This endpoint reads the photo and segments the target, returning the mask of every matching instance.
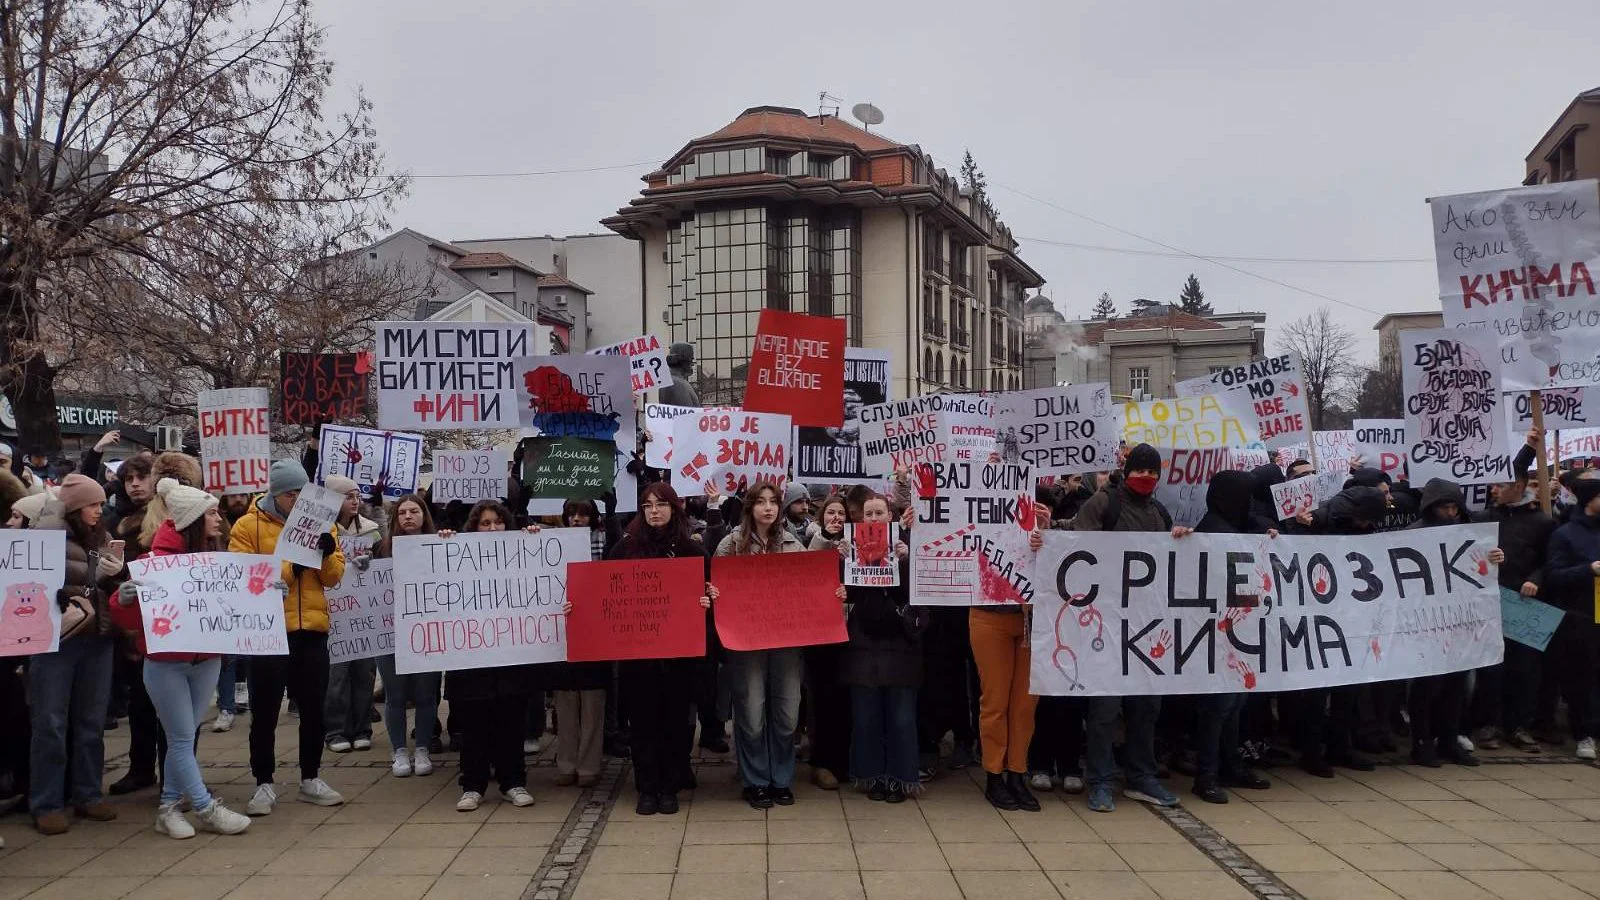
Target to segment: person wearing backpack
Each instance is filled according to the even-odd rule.
[[[1179,799],[1158,781],[1154,744],[1155,725],[1161,709],[1158,696],[1090,697],[1086,725],[1086,768],[1089,808],[1099,812],[1112,812],[1115,807],[1111,785],[1116,767],[1113,747],[1118,713],[1125,717],[1126,797],[1164,807],[1178,807]],[[1175,538],[1185,537],[1192,529],[1173,526],[1171,515],[1154,496],[1161,472],[1160,452],[1148,444],[1139,444],[1126,454],[1121,478],[1087,500],[1069,525],[1070,530],[1150,533],[1169,532]]]

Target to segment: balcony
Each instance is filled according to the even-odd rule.
[[[968,349],[970,346],[970,332],[964,328],[957,327],[952,329],[951,343],[956,347],[960,349]]]
[[[942,342],[946,340],[946,326],[944,321],[940,320],[925,319],[923,323],[923,330],[925,337],[937,340]]]
[[[1006,364],[1006,349],[1003,345],[991,344],[990,353],[990,359],[993,364],[1002,365]]]

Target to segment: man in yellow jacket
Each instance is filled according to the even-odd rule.
[[[250,764],[258,786],[245,811],[252,816],[270,815],[279,798],[273,783],[276,757],[274,735],[285,691],[300,704],[299,734],[301,778],[298,799],[321,806],[338,806],[345,799],[319,777],[325,731],[323,709],[329,675],[327,590],[340,583],[346,563],[333,532],[321,536],[322,562],[318,569],[283,562],[285,620],[289,655],[253,657],[248,680],[252,716],[249,737]],[[308,479],[305,469],[293,460],[279,460],[270,467],[268,493],[257,499],[231,529],[229,551],[273,556],[285,522]]]

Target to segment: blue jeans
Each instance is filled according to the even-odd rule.
[[[857,784],[912,791],[921,787],[918,773],[917,718],[918,688],[899,686],[872,687],[852,685],[850,689],[853,728],[850,737],[850,776]]]
[[[62,641],[57,652],[31,656],[28,663],[32,733],[30,749],[30,808],[34,816],[63,810],[68,800],[75,806],[102,801],[102,776],[105,756],[103,736],[111,690],[113,641],[108,637],[88,635]],[[71,797],[63,796],[70,770]],[[72,746],[66,746],[69,724],[72,734]]]
[[[1113,743],[1116,720],[1120,712],[1125,716],[1125,748],[1126,780],[1129,785],[1156,778],[1158,770],[1154,752],[1154,731],[1160,708],[1160,696],[1128,696],[1124,697],[1090,697],[1086,725],[1086,780],[1091,785],[1109,785],[1117,773]]]
[[[325,706],[326,737],[329,742],[341,739],[352,740],[363,738],[370,739],[372,733],[371,714],[374,681],[377,669],[375,659],[363,659],[334,664],[330,667]]]
[[[236,692],[237,684],[245,681],[248,670],[248,657],[227,655],[219,658],[221,663],[216,687],[217,693],[217,706],[219,712],[237,713]]]
[[[795,769],[794,735],[797,728],[803,670],[802,653],[799,647],[757,651],[728,651],[727,670],[733,697],[736,754],[743,783],[748,787],[791,788]]]
[[[145,660],[143,667],[144,684],[167,736],[168,746],[164,764],[160,801],[163,805],[174,804],[186,796],[196,811],[208,808],[213,800],[205,785],[195,754],[196,734],[199,724],[210,704],[211,694],[218,682],[221,659],[213,658],[198,663]]]
[[[437,716],[442,673],[396,674],[393,655],[378,657],[378,667],[385,693],[384,722],[393,750],[404,750],[408,748],[406,707],[409,700],[415,707],[415,746],[426,751],[437,729]]]

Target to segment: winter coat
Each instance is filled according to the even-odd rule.
[[[445,677],[444,697],[451,702],[500,700],[527,696],[543,688],[541,669],[550,664],[524,664],[449,671]],[[509,708],[505,714],[522,715],[520,709],[514,713]]]
[[[839,678],[844,684],[868,687],[919,687],[923,679],[923,653],[921,636],[929,624],[927,608],[909,606],[909,560],[902,559],[899,564],[901,585],[894,587],[847,587],[847,598],[850,610],[847,620],[848,641],[839,658]]]
[[[1543,583],[1545,562],[1551,538],[1557,527],[1554,517],[1544,512],[1536,501],[1514,506],[1496,505],[1478,514],[1472,520],[1476,522],[1497,524],[1499,529],[1497,543],[1506,556],[1499,569],[1499,586],[1518,592],[1525,582]]]
[[[1287,480],[1283,471],[1274,462],[1255,467],[1249,474],[1251,479],[1251,502],[1250,506],[1251,526],[1249,530],[1256,533],[1263,533],[1270,528],[1277,528],[1281,520],[1272,496],[1272,487]]]
[[[112,636],[115,630],[110,615],[109,592],[116,589],[116,579],[100,578],[97,574],[100,552],[90,551],[77,541],[66,525],[59,501],[50,501],[34,527],[40,530],[61,530],[67,532],[65,546],[64,586],[57,594],[58,606],[63,606],[69,596],[85,597],[95,613],[95,625],[78,635]]]
[[[1464,494],[1458,484],[1442,478],[1432,478],[1425,484],[1420,496],[1419,511],[1419,518],[1407,527],[1414,529],[1464,523],[1469,520],[1466,513]],[[1434,508],[1445,503],[1454,503],[1457,507],[1457,517],[1452,520],[1443,520],[1434,515]]]
[[[1196,532],[1215,533],[1256,533],[1253,511],[1252,489],[1255,482],[1251,474],[1228,470],[1217,473],[1208,485],[1207,494],[1207,511],[1195,528]]]
[[[734,529],[720,540],[715,549],[714,556],[729,556],[738,555],[739,529]],[[803,552],[806,548],[793,534],[785,528],[780,528],[780,544],[777,552],[783,553],[794,552]]]
[[[1347,487],[1324,503],[1313,513],[1313,525],[1306,529],[1296,529],[1304,533],[1342,535],[1356,535],[1376,533],[1388,510],[1384,494],[1379,488],[1360,485]],[[1357,519],[1369,523],[1364,527],[1357,527]]]
[[[286,630],[328,633],[329,620],[326,590],[339,584],[343,577],[346,561],[337,543],[338,530],[335,525],[331,530],[336,546],[331,554],[325,556],[319,568],[296,567],[287,562],[281,564],[281,578],[288,586],[284,601]],[[229,541],[229,552],[273,556],[285,523],[270,497],[263,494],[233,526]]]
[[[153,661],[197,663],[213,658],[216,654],[172,653],[162,653],[148,654],[145,633],[140,606],[137,601],[125,605],[113,596],[108,600],[112,618],[119,629],[131,638],[138,653]],[[156,532],[152,541],[151,556],[163,556],[188,553],[186,543],[170,518]]]
[[[1086,502],[1069,524],[1069,529],[1079,531],[1162,532],[1170,530],[1169,518],[1165,517],[1160,502],[1153,497],[1144,497],[1134,493],[1118,480],[1115,484],[1109,484]],[[1120,495],[1120,513],[1110,529],[1105,528],[1103,520],[1109,506],[1114,502],[1112,496],[1113,491]]]
[[[1596,579],[1590,564],[1600,559],[1600,518],[1575,510],[1568,522],[1555,529],[1549,542],[1541,599],[1591,621],[1596,604]]]

